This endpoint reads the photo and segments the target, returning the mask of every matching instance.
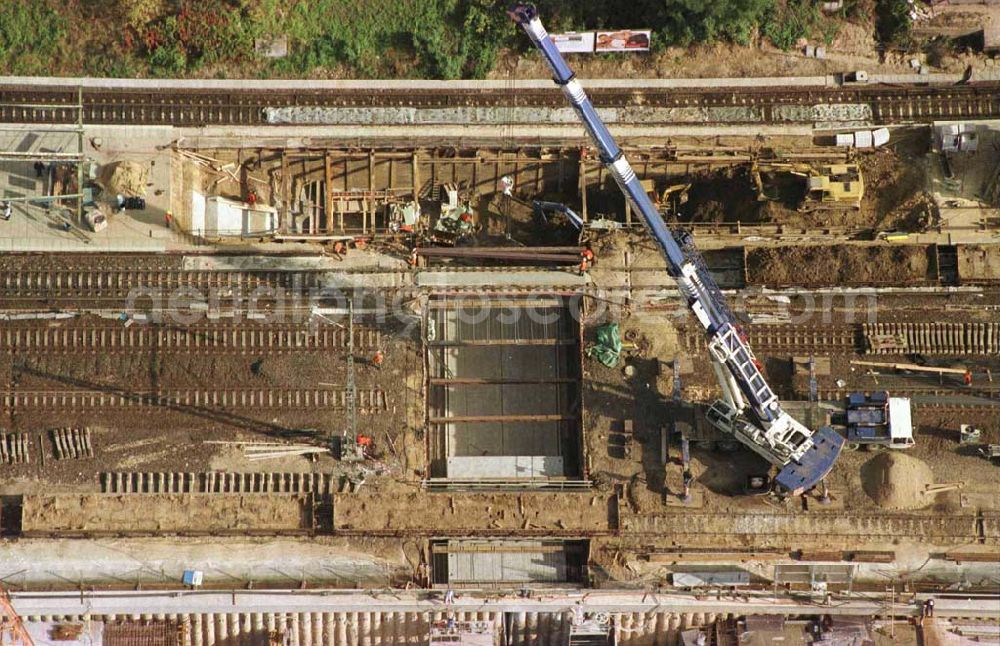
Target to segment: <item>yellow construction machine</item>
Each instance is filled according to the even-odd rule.
[[[660,193],[657,192],[654,181],[649,179],[645,179],[640,182],[641,187],[663,216],[668,219],[676,217],[680,207],[688,201],[688,192],[692,186],[692,183],[674,184],[669,186]]]
[[[761,174],[776,173],[785,173],[805,178],[805,194],[798,210],[804,212],[819,210],[855,208],[860,209],[864,193],[864,184],[859,165],[855,163],[828,164],[817,166],[804,163],[754,162],[751,167],[751,176],[758,194],[758,200],[779,200],[773,188],[766,185]]]

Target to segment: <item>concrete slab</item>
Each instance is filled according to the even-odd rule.
[[[509,140],[510,126],[502,124],[481,124],[477,125],[424,125],[416,129],[411,125],[354,125],[238,127],[184,128],[177,131],[184,146],[195,148],[231,148],[245,145],[247,138],[254,138],[258,146],[273,148],[317,148],[349,145],[356,146],[397,144],[402,141],[439,145],[471,145]],[[612,124],[609,129],[620,142],[654,141],[662,144],[662,139],[671,137],[728,135],[733,136],[813,136],[812,124],[793,125],[783,124],[747,124],[732,126],[681,124],[670,126],[635,126]],[[591,143],[582,127],[574,124],[556,125],[541,125],[525,124],[517,126],[517,140],[529,143],[559,142],[568,145],[585,145]]]
[[[180,585],[184,569],[199,569],[203,571],[206,585],[231,585],[234,580],[265,582],[287,585],[303,581],[347,581],[366,587],[385,586],[386,575],[396,564],[365,554],[348,552],[324,540],[264,539],[198,539],[155,538],[151,539],[54,540],[40,539],[0,544],[0,574],[11,587],[58,586],[84,584],[120,584],[139,580]]]
[[[184,256],[182,263],[182,268],[187,271],[315,271],[339,269],[343,262],[334,258],[319,255],[309,256],[225,256],[214,255],[210,256]]]
[[[468,272],[424,271],[417,274],[415,284],[419,287],[434,287],[475,288],[501,285],[506,287],[539,286],[555,288],[581,288],[589,285],[589,277],[561,270],[536,271],[498,272],[485,271]]]

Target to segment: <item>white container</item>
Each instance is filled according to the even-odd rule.
[[[874,147],[879,147],[884,145],[890,141],[890,131],[886,128],[880,128],[872,131],[873,143]]]

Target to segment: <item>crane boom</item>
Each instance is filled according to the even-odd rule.
[[[784,411],[775,394],[766,381],[744,335],[730,315],[721,292],[717,289],[690,241],[679,242],[647,195],[625,156],[543,26],[533,4],[515,4],[508,13],[521,26],[545,59],[553,74],[554,80],[574,109],[600,153],[600,158],[635,211],[639,213],[665,258],[668,272],[675,279],[688,306],[704,329],[709,341],[710,357],[724,396],[713,404],[705,417],[718,429],[728,433],[781,469],[774,481],[789,491],[800,492],[815,486],[832,468],[843,446],[843,438],[828,426],[812,432]]]

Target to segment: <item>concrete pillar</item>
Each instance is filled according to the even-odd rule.
[[[321,613],[322,629],[322,639],[317,642],[323,646],[334,646],[334,618],[333,613],[326,612]]]
[[[229,618],[228,614],[222,613],[217,614],[217,639],[221,642],[228,642],[231,634],[229,628]]]
[[[322,646],[325,644],[324,635],[324,628],[323,617],[324,613],[316,612],[312,612],[312,635],[310,643],[310,646]]]
[[[312,613],[308,612],[299,614],[299,631],[301,635],[300,643],[304,646],[311,646],[313,642],[312,625]]]
[[[192,646],[204,646],[204,640],[202,616],[200,613],[196,613],[191,617],[192,627],[192,640],[191,642]]]
[[[380,646],[384,643],[382,637],[383,625],[383,613],[376,611],[372,613],[371,622],[371,643],[375,646]]]
[[[335,616],[336,640],[335,639],[336,646],[347,646],[348,640],[345,613],[339,612]]]
[[[347,628],[348,644],[351,646],[357,646],[360,644],[359,635],[359,613],[354,612],[347,613]]]
[[[241,643],[247,646],[256,646],[258,641],[254,632],[253,617],[253,613],[242,613],[240,616],[242,638]]]
[[[392,643],[396,646],[400,646],[406,643],[406,627],[408,614],[403,612],[395,612],[392,614],[393,622],[393,636]]]
[[[209,614],[204,615],[206,627],[206,642],[205,646],[215,646],[216,642],[217,624],[217,615]]]
[[[291,635],[291,646],[302,646],[300,628],[300,617],[299,613],[289,613],[289,623],[288,634]]]

